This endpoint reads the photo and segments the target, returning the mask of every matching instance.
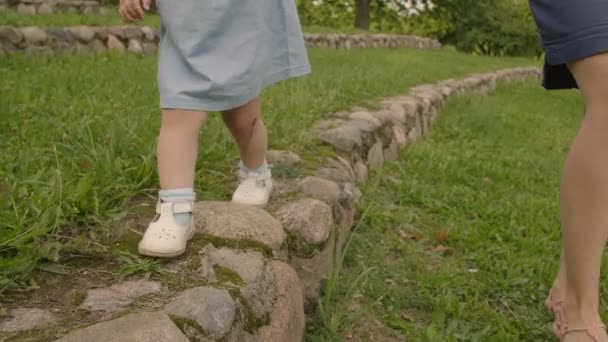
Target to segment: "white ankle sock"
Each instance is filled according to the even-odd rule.
[[[247,167],[245,165],[242,161],[241,164],[241,168],[245,171],[252,173],[256,173],[261,174],[267,172],[267,171],[269,168],[268,164],[267,163],[265,159],[263,163],[263,164],[257,168],[255,169],[250,169]]]
[[[181,189],[160,190],[159,195],[161,202],[170,202],[195,201],[195,194],[193,188],[183,188]],[[191,217],[191,213],[178,213],[174,215],[176,222],[182,225],[187,225]]]

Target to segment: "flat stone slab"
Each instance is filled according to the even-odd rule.
[[[261,276],[264,271],[265,266],[264,257],[261,252],[249,251],[240,251],[227,248],[217,249],[209,244],[201,252],[201,267],[199,271],[203,277],[214,280],[213,271],[213,267],[217,265],[226,268],[230,269],[237,273],[241,279],[247,283],[251,283]]]
[[[6,332],[8,333],[24,331],[45,327],[54,324],[58,319],[50,311],[37,308],[16,308],[9,311],[8,317],[0,320],[0,332]]]
[[[138,298],[150,294],[160,292],[162,288],[159,282],[144,280],[132,280],[118,283],[106,288],[88,290],[85,300],[80,307],[92,311],[97,311],[114,312],[119,311],[130,304]]]
[[[220,238],[231,240],[246,240],[258,242],[276,251],[281,249],[286,239],[286,235],[279,221],[262,209],[228,202],[205,202],[196,202],[193,212],[196,227],[198,232]]]
[[[81,329],[75,330],[54,342],[116,342],[120,341],[129,342],[162,342],[166,341],[177,342],[189,342],[189,340],[173,322],[168,315],[162,312],[143,312],[145,313],[130,314],[117,319],[100,323]]]

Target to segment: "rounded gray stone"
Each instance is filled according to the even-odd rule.
[[[123,32],[124,38],[128,39],[129,40],[136,39],[138,40],[142,38],[144,34],[140,28],[136,26],[128,26],[123,28]]]
[[[271,150],[267,152],[266,159],[271,164],[280,164],[293,166],[299,164],[301,161],[300,157],[296,154],[290,151]]]
[[[356,183],[361,184],[367,181],[368,177],[368,169],[366,165],[361,161],[357,161],[354,166],[354,170],[356,177]]]
[[[220,238],[231,240],[246,240],[258,242],[269,247],[275,251],[280,250],[283,246],[286,236],[279,221],[262,209],[249,206],[236,204],[229,202],[199,202],[195,204],[193,212],[196,227],[198,232]]]
[[[304,332],[305,320],[302,284],[295,270],[285,263],[278,261],[271,261],[270,266],[274,274],[277,294],[277,299],[273,311],[270,316],[270,321],[268,325],[261,328],[260,333],[261,340],[271,342],[277,341],[292,342],[302,341]]]
[[[227,290],[219,289],[208,287],[195,287],[187,290],[183,292],[163,308],[169,315],[194,321],[201,326],[207,337],[218,340],[224,337],[231,329],[236,313],[236,306],[234,301]]]
[[[35,15],[36,13],[36,7],[33,5],[19,4],[17,7],[17,13],[21,15]]]
[[[376,168],[380,166],[384,163],[384,156],[382,143],[381,141],[377,141],[368,152],[367,161],[369,168]]]
[[[51,42],[51,45],[55,44],[56,45],[60,45],[64,43],[66,44],[70,44],[74,42],[75,38],[74,34],[69,30],[67,30],[59,28],[52,28],[47,30],[47,33]]]
[[[207,245],[201,252],[201,266],[198,271],[203,277],[212,282],[216,280],[215,267],[220,266],[234,271],[244,282],[241,286],[240,291],[242,296],[247,302],[252,311],[259,319],[263,319],[271,311],[275,296],[273,281],[273,274],[268,270],[262,254],[258,252],[246,252],[225,248],[217,249],[211,245]],[[238,284],[231,284],[235,286]]]
[[[398,145],[400,147],[405,146],[407,143],[407,138],[404,130],[401,126],[397,125],[394,125],[392,129],[393,129],[393,136],[394,140]]]
[[[303,179],[300,184],[300,188],[305,194],[323,201],[329,204],[335,204],[339,202],[340,198],[340,187],[335,182],[325,179],[317,177],[310,176]]]
[[[98,7],[89,5],[87,5],[82,8],[82,12],[84,15],[88,15],[95,14],[97,11]]]
[[[362,145],[361,129],[360,125],[354,124],[352,121],[342,126],[324,131],[319,134],[319,139],[324,142],[330,144],[340,151],[350,152],[356,147]]]
[[[106,48],[106,47],[100,40],[96,39],[93,40],[93,41],[88,44],[92,52],[99,53],[103,53],[107,51]]]
[[[108,40],[107,47],[108,45],[108,50],[113,51],[115,51],[119,53],[123,53],[127,50],[126,49],[124,45],[118,38],[113,35],[108,35]]]
[[[47,3],[42,3],[38,8],[38,14],[45,15],[53,14],[54,11],[52,6],[51,6]]]
[[[328,245],[321,251],[317,251],[313,256],[308,258],[294,257],[290,262],[297,272],[299,277],[301,280],[306,301],[308,305],[312,304],[316,304],[321,294],[322,281],[326,278],[329,271],[330,258],[332,258],[333,247]]]
[[[141,31],[145,40],[148,41],[155,41],[155,29],[152,29],[154,28],[147,26],[143,26],[145,27],[141,27]]]
[[[353,113],[350,115],[350,119],[353,120],[361,120],[367,122],[371,125],[373,129],[376,129],[382,125],[382,122],[367,111],[360,111]]]
[[[343,182],[355,182],[355,175],[354,171],[349,163],[340,158],[340,161],[333,159],[329,159],[325,166],[317,170],[315,173],[316,176],[340,183]]]
[[[86,54],[91,52],[90,46],[79,42],[78,42],[74,44],[73,51],[78,54]]]
[[[92,27],[86,26],[75,26],[77,27],[73,27],[69,28],[70,32],[72,32],[76,38],[82,42],[86,42],[85,43],[89,42],[93,40],[95,36],[95,31]]]
[[[40,45],[45,44],[48,38],[48,34],[40,28],[36,27],[26,27],[21,29],[25,42],[29,44],[36,45]]]
[[[142,54],[143,52],[143,48],[141,42],[137,39],[130,39],[129,41],[127,51],[133,53],[138,54]]]
[[[158,49],[158,44],[154,42],[144,42],[143,45],[143,51],[145,55],[151,55],[156,53]]]
[[[21,42],[23,39],[23,33],[19,30],[13,27],[7,26],[0,26],[0,40],[5,40],[13,44],[17,44]]]
[[[389,161],[394,161],[398,159],[399,155],[399,145],[394,140],[389,146],[389,147],[384,150],[384,155],[386,160]]]
[[[301,237],[308,243],[312,245],[319,245],[325,242],[329,237],[333,223],[332,208],[327,204],[319,200],[313,199],[303,199],[288,203],[283,206],[276,212],[276,216],[281,222],[286,231],[293,233]]]

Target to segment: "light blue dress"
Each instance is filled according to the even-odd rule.
[[[264,88],[276,82],[309,73],[310,68],[296,7],[295,0],[157,0],[161,22],[158,77],[161,108],[202,110],[207,111],[222,111],[242,106],[261,94]]]

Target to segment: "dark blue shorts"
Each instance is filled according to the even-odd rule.
[[[530,6],[541,36],[543,48],[545,52],[545,60],[543,84],[546,89],[565,89],[578,87],[566,64],[580,59],[603,52],[608,52],[608,0],[530,0]]]

